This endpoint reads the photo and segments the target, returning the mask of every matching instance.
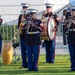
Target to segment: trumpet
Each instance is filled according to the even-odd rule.
[[[75,18],[74,20],[72,16],[70,19],[66,19],[65,21],[66,25],[65,29],[67,29],[67,33],[69,34],[70,27],[72,26],[72,32],[74,30]]]
[[[29,30],[29,28],[34,26],[33,22],[32,17],[29,13],[26,18],[27,23],[26,24],[26,32],[30,31]]]

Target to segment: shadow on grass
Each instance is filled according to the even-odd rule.
[[[4,70],[0,71],[0,74],[24,74],[25,72],[25,70],[19,70],[15,69],[17,70],[13,69],[15,70],[11,69],[12,70],[6,69],[8,70]]]
[[[60,74],[64,73],[68,73],[68,70],[66,69],[62,70],[54,69],[38,69],[40,70],[36,72],[34,71],[27,71],[24,69],[12,69],[10,70],[8,69],[3,71],[2,69],[0,72],[0,74],[9,74],[7,75],[12,74],[29,74],[33,73],[31,74],[42,73],[55,73],[53,74],[58,73],[62,73]]]

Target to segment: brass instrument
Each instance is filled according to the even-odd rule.
[[[74,22],[75,24],[75,17],[74,20],[73,19],[72,24]],[[74,31],[74,23],[73,26],[72,31]]]
[[[41,19],[44,19],[45,17],[46,11],[44,11],[43,10]]]
[[[24,29],[24,25],[26,24],[26,11],[24,10],[23,9],[21,13],[22,13],[21,21],[19,29],[20,34],[22,34],[22,30]]]
[[[31,25],[32,23],[33,25],[32,16],[28,13],[27,17],[29,17],[25,20],[27,20],[26,31],[27,32],[28,32]]]
[[[29,28],[35,26],[32,19],[32,13],[36,13],[38,11],[34,9],[28,9],[28,11],[26,21],[27,21],[26,26],[26,32],[29,32]]]
[[[65,32],[69,34],[70,27],[73,22],[75,22],[75,18],[73,21],[73,17],[70,18],[65,20],[66,25],[67,24],[65,28],[65,29],[68,28],[67,32]],[[74,29],[74,23],[73,25],[72,32]]]
[[[24,27],[23,28],[25,29],[25,33],[29,33],[30,26],[31,27],[36,27],[33,22],[32,17],[32,13],[36,13],[38,11],[34,9],[28,9],[27,11],[26,18],[24,14],[22,14],[22,17],[21,24],[24,24]],[[22,29],[22,28],[21,27],[21,29]]]
[[[44,40],[49,40],[49,38],[47,30],[47,23],[48,17],[45,17],[45,14],[48,12],[44,11],[43,10],[41,19],[42,21],[44,30],[43,28],[43,32],[41,32],[41,39]]]
[[[43,24],[43,28],[44,28],[42,33],[41,31],[41,39],[44,40],[49,40],[49,38],[47,30],[47,22],[48,18],[44,17],[46,18],[41,19]]]
[[[67,23],[68,22],[72,22],[72,19],[65,19],[64,22]]]

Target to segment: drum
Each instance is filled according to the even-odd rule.
[[[53,32],[52,30],[55,26],[56,25],[55,20],[51,17],[47,18],[44,18],[46,19],[42,20],[44,26],[44,30],[41,34],[41,39],[43,40],[47,40],[51,39],[52,40],[55,36],[56,32]]]
[[[45,18],[43,19],[42,20],[43,25],[44,29],[42,33],[41,31],[41,40],[49,40],[49,38],[47,28],[47,22],[48,18]]]
[[[48,25],[48,35],[51,40],[53,40],[56,34],[57,33],[52,31],[52,30],[55,26],[56,24],[54,18],[50,17],[49,19],[48,17],[47,27]]]
[[[11,64],[13,52],[12,42],[10,41],[6,41],[2,42],[2,60],[3,64]]]

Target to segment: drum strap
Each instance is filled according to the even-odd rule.
[[[56,22],[54,16],[53,15],[50,17],[54,20],[55,26],[56,28]]]
[[[50,17],[47,21],[47,35],[49,38],[48,31],[48,23],[50,19]]]

